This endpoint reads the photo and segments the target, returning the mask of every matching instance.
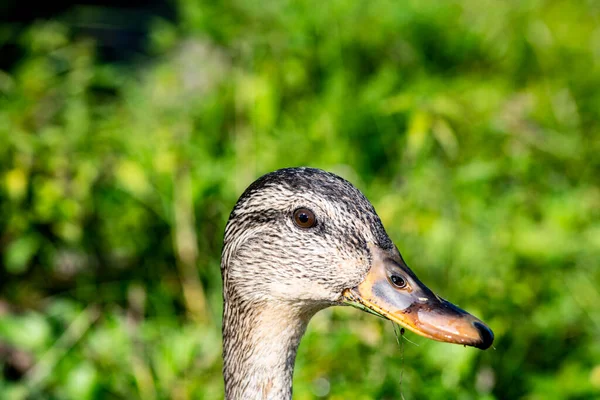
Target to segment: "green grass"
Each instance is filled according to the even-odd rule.
[[[213,399],[222,397],[220,346],[221,287],[219,265],[222,235],[227,216],[243,189],[261,174],[286,166],[309,165],[338,173],[358,186],[373,203],[389,233],[411,267],[431,289],[485,320],[496,333],[495,349],[486,351],[432,342],[406,332],[409,341],[398,347],[391,324],[351,308],[328,309],[315,316],[299,349],[294,382],[297,399],[420,399],[590,399],[600,397],[600,134],[600,28],[596,19],[600,9],[592,2],[377,1],[373,2],[209,2],[178,0],[178,23],[156,20],[148,41],[149,57],[125,66],[101,62],[94,42],[75,33],[62,19],[34,22],[17,40],[25,54],[12,70],[0,72],[0,274],[0,397],[11,399]]]

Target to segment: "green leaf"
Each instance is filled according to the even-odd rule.
[[[5,267],[8,272],[12,274],[21,274],[25,272],[31,259],[35,254],[39,248],[40,244],[39,238],[35,235],[31,234],[17,239],[10,244],[4,256]]]

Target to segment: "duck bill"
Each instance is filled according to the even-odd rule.
[[[484,349],[489,348],[493,342],[494,336],[492,331],[482,321],[458,307],[434,294],[430,289],[426,287],[406,265],[397,250],[384,250],[374,245],[370,245],[371,257],[371,268],[363,282],[353,288],[347,289],[343,292],[344,302],[390,320],[422,336],[439,341],[466,345]]]

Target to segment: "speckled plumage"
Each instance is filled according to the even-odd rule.
[[[311,317],[320,309],[340,303],[343,290],[358,285],[364,278],[370,267],[370,254],[367,244],[371,243],[383,249],[390,249],[394,247],[373,207],[360,191],[347,181],[333,174],[313,168],[286,168],[263,176],[248,187],[235,205],[226,227],[221,267],[224,299],[223,332],[224,380],[227,399],[290,399],[293,369],[297,347]],[[309,229],[300,228],[293,221],[293,211],[301,207],[309,208],[316,214],[317,224]]]

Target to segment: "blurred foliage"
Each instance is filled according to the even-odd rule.
[[[148,56],[127,64],[101,62],[93,39],[73,33],[69,24],[59,18],[36,21],[17,37],[24,55],[11,70],[0,71],[0,295],[0,397],[4,399],[213,399],[222,397],[220,346],[221,287],[219,261],[223,229],[229,212],[242,190],[261,174],[284,166],[308,165],[336,172],[356,184],[370,198],[408,263],[432,289],[487,321],[496,333],[495,349],[484,351],[428,341],[409,333],[399,347],[389,323],[347,308],[328,309],[315,316],[300,347],[295,374],[295,398],[366,399],[538,399],[588,399],[600,397],[600,64],[600,4],[590,1],[338,1],[219,2],[178,0],[176,23],[156,18],[148,38]],[[0,42],[14,34],[8,24],[0,27]]]

